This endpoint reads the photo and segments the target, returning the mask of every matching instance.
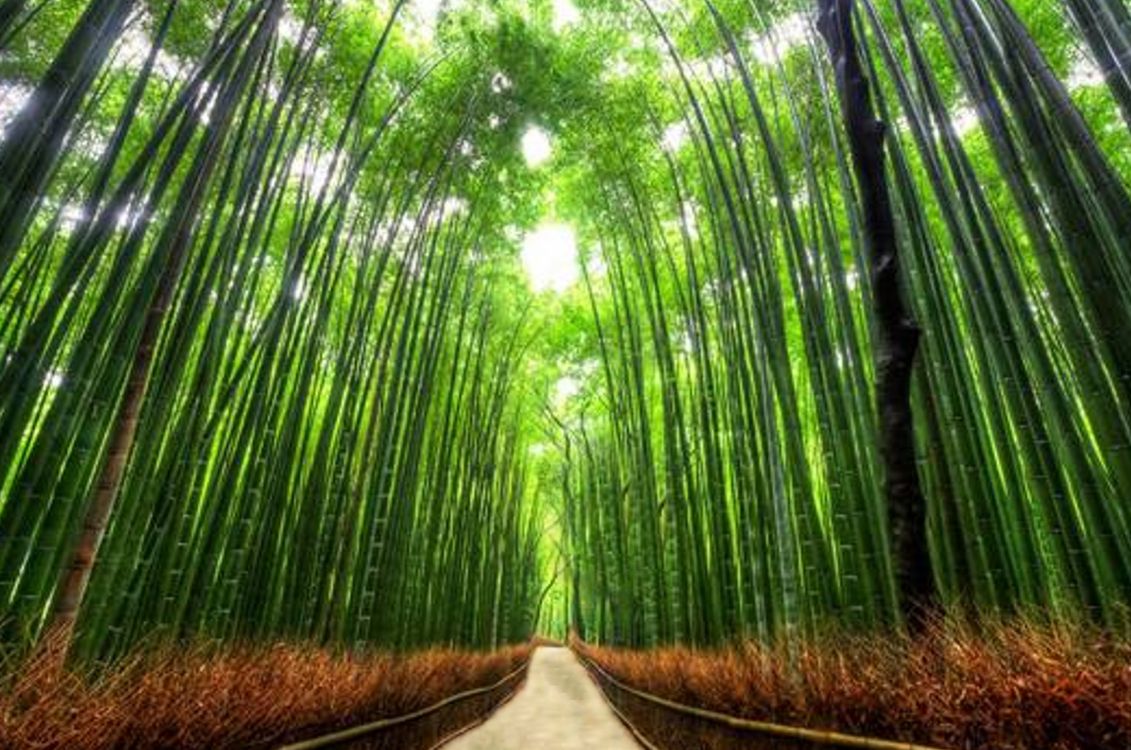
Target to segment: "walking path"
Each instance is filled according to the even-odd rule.
[[[609,708],[598,689],[569,649],[541,647],[535,651],[525,684],[517,695],[482,725],[445,746],[446,750],[639,750],[639,746]]]

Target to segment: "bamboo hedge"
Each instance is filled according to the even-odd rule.
[[[403,0],[377,18],[337,3],[229,2],[181,70],[158,72],[165,39],[210,4],[98,2],[87,5],[23,111],[8,125],[0,150],[4,167],[0,387],[0,598],[6,641],[29,639],[53,623],[70,629],[80,607],[78,648],[90,655],[115,655],[152,633],[240,638],[293,637],[355,646],[409,647],[443,642],[485,647],[527,638],[533,627],[539,520],[529,499],[523,404],[514,384],[521,320],[497,305],[498,274],[478,259],[496,242],[490,180],[472,173],[462,153],[490,80],[452,59],[409,59],[396,31]],[[152,44],[138,70],[108,64],[125,20],[154,23]],[[89,131],[111,134],[97,157],[81,154],[80,139]],[[343,55],[362,55],[343,76]],[[279,28],[284,19],[297,28],[292,39]]]
[[[953,611],[1081,617],[1124,628],[1131,589],[1131,193],[1131,16],[1122,0],[454,0],[430,4],[407,0],[0,0],[0,94],[23,102],[0,116],[0,638],[9,645],[73,627],[81,656],[114,657],[149,637],[296,638],[351,646],[494,645],[571,627],[592,641],[637,645],[803,634],[832,620],[863,628],[899,625],[916,586]],[[580,238],[579,282],[560,293],[532,291],[521,276],[522,235],[545,217],[572,223]],[[525,163],[518,144],[532,125],[553,134],[553,160]],[[851,127],[852,91],[867,91],[870,156]],[[911,394],[910,420],[876,408],[884,383]],[[919,329],[918,356],[893,365],[892,335]],[[889,196],[890,222],[875,222],[877,189]]]
[[[572,564],[579,578],[571,622],[587,639],[618,644],[707,643],[810,631],[833,620],[868,628],[900,622],[896,565],[927,541],[934,579],[947,606],[967,612],[1078,616],[1125,627],[1131,573],[1128,516],[1129,412],[1128,171],[1111,144],[1126,144],[1121,91],[1127,77],[1126,8],[1110,2],[1011,4],[1001,0],[860,0],[854,3],[772,4],[706,1],[686,4],[645,2],[641,20],[659,40],[649,52],[671,71],[659,84],[638,78],[621,106],[637,108],[652,137],[629,146],[613,117],[592,117],[572,179],[598,186],[573,205],[579,221],[588,221],[602,275],[586,276],[604,380],[591,396],[608,408],[583,413],[565,426],[581,446],[563,470],[573,489],[567,509]],[[842,115],[835,77],[816,27],[818,5],[850,16],[889,154],[886,176],[911,307],[924,332],[914,383],[915,454],[926,497],[926,536],[913,524],[891,525],[882,487],[886,472],[878,451],[892,425],[879,423],[871,389],[888,362],[872,300],[901,288],[876,289],[865,200]],[[1092,55],[1103,83],[1070,84],[1043,47],[1053,22],[1080,60]],[[1021,12],[1046,25],[1039,40]]]

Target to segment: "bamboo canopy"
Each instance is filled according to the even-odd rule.
[[[28,643],[53,627],[73,631],[77,655],[109,659],[148,637],[296,638],[349,647],[492,646],[571,628],[593,642],[639,646],[803,634],[834,620],[855,627],[900,627],[923,606],[985,615],[1025,612],[1126,627],[1131,572],[1131,14],[1121,0],[0,0],[0,641]],[[569,225],[577,248],[548,286],[531,282],[531,263],[555,253],[544,224]]]

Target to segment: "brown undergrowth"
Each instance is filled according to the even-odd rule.
[[[975,629],[939,626],[915,640],[887,635],[828,636],[797,647],[749,645],[710,652],[676,648],[636,651],[592,647],[575,641],[573,646],[619,680],[638,689],[683,704],[750,719],[965,750],[1128,750],[1131,746],[1131,642],[1084,627],[1054,627],[1012,623]],[[611,687],[610,696],[641,730],[661,747],[702,748],[748,747],[753,736],[674,713]]]
[[[8,676],[0,693],[0,747],[87,750],[107,748],[158,748],[213,749],[269,747],[423,709],[454,694],[496,683],[528,659],[532,647],[523,644],[484,654],[438,648],[409,655],[376,654],[352,656],[304,645],[278,644],[269,646],[220,647],[213,645],[151,649],[136,655],[100,675],[69,673],[54,677],[49,655],[26,659]],[[502,689],[458,704],[389,732],[369,744],[373,747],[428,748],[491,709],[519,684],[516,680]]]

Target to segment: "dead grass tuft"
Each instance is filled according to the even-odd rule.
[[[645,652],[593,647],[575,642],[575,647],[623,683],[670,700],[746,718],[951,748],[1009,750],[1131,749],[1131,642],[1082,626],[1039,626],[1014,622],[980,629],[938,625],[927,636],[914,640],[887,635],[830,635],[800,647],[748,645],[710,652],[673,647]],[[649,736],[670,736],[688,722],[623,693],[616,698]],[[740,747],[732,733],[719,731],[716,738],[695,739],[696,747]]]
[[[49,648],[22,663],[7,678],[0,693],[0,747],[84,750],[107,748],[238,748],[261,747],[318,735],[423,708],[459,692],[495,683],[528,658],[531,646],[515,646],[487,654],[437,648],[409,655],[375,654],[360,656],[333,652],[313,646],[280,643],[266,646],[220,647],[216,645],[159,648],[134,655],[103,674],[56,673]],[[507,695],[503,692],[475,701],[476,707],[453,707],[451,716],[428,719],[428,732],[409,727],[424,747],[469,721]],[[413,747],[413,740],[401,735],[392,746]]]

